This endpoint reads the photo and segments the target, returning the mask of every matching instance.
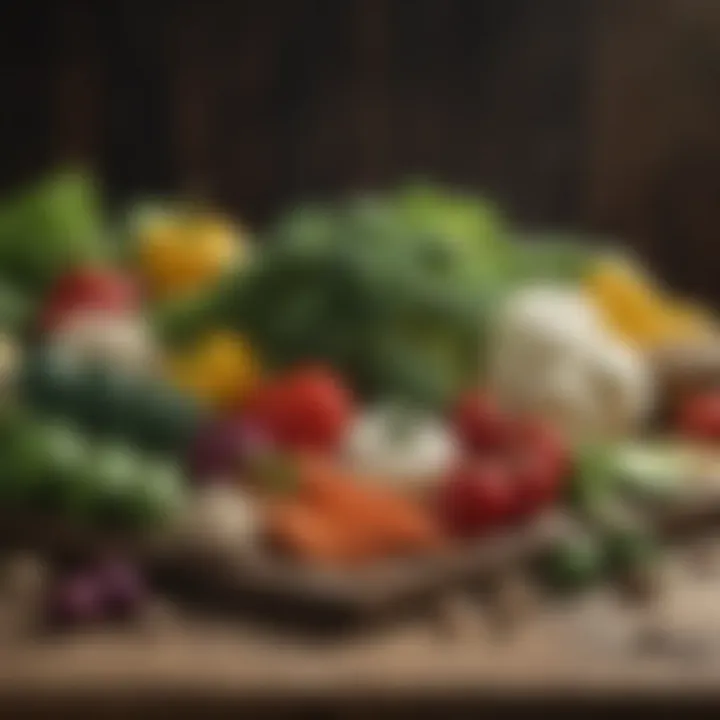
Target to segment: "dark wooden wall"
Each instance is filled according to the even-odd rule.
[[[346,187],[379,187],[418,173],[492,192],[515,216],[526,222],[579,226],[626,234],[678,285],[720,300],[715,285],[717,220],[720,210],[720,5],[714,0],[222,0],[165,2],[56,0],[50,7],[30,2],[6,3],[0,17],[0,187],[7,187],[60,160],[82,160],[96,169],[117,201],[142,192],[188,191],[206,194],[255,223],[261,223],[285,203],[302,196],[334,193]]]
[[[630,237],[676,286],[720,302],[720,96],[720,4],[714,0],[603,0],[598,18],[593,76],[590,189],[587,218],[594,224]]]

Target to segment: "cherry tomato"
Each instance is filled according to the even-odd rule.
[[[483,534],[500,526],[509,519],[515,504],[515,490],[510,469],[505,463],[493,461],[464,465],[451,472],[441,488],[438,500],[438,509],[441,520],[451,534],[461,537],[470,537]]]
[[[720,392],[713,392],[692,396],[686,400],[679,410],[678,426],[681,433],[689,438],[704,441],[720,441]]]
[[[77,298],[91,298],[102,297],[109,301],[115,301],[119,304],[126,305],[136,303],[138,299],[138,288],[133,279],[127,275],[112,269],[90,268],[82,268],[61,277],[56,286],[55,291],[58,297],[62,299]]]
[[[516,490],[516,503],[514,511],[515,516],[519,518],[525,518],[534,514],[557,499],[562,481],[562,476],[558,471],[558,467],[553,457],[541,451],[535,451],[531,450],[520,454],[513,459],[513,480]]]
[[[570,465],[569,450],[563,437],[553,426],[536,419],[520,419],[513,424],[511,448],[509,452],[509,461],[513,469],[513,478],[516,489],[516,504],[514,515],[517,519],[527,518],[553,502],[557,499],[563,482],[568,473]]]
[[[94,268],[81,268],[62,276],[50,291],[45,301],[40,320],[41,330],[50,330],[56,327],[71,313],[77,310],[107,310],[115,312],[124,312],[138,309],[140,301],[139,289],[131,278],[115,270]]]
[[[338,445],[354,411],[352,397],[337,376],[328,369],[313,366],[298,369],[269,382],[250,398],[246,407],[247,417],[273,440],[279,444],[294,448],[314,450],[331,450]]]
[[[456,404],[452,412],[452,422],[456,435],[460,442],[468,451],[476,453],[494,452],[504,449],[510,437],[510,420],[490,395],[484,395],[478,391],[463,395]]]
[[[516,453],[522,456],[529,453],[542,458],[543,462],[549,467],[554,467],[556,473],[560,478],[568,472],[570,464],[570,452],[567,442],[559,430],[550,424],[539,420],[521,420],[515,423],[512,430],[512,446]]]

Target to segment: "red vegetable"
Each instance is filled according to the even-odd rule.
[[[681,406],[677,423],[680,433],[691,439],[705,441],[720,441],[720,391],[715,391],[689,397]]]
[[[516,505],[516,489],[510,467],[507,463],[499,461],[486,461],[459,466],[446,479],[440,491],[438,506],[440,517],[447,531],[453,535],[461,537],[470,537],[480,535],[497,528],[509,520]]]
[[[536,420],[518,422],[514,427],[512,443],[513,449],[511,460],[517,493],[516,513],[522,517],[533,514],[555,501],[570,467],[569,451],[563,437],[549,424]]]
[[[330,450],[337,446],[346,430],[354,411],[352,396],[338,376],[329,369],[317,366],[308,366],[293,371],[270,382],[259,389],[246,405],[247,419],[268,434],[271,439],[281,445],[295,449]]]
[[[551,457],[538,450],[531,450],[519,455],[513,462],[513,480],[516,490],[515,514],[519,517],[526,517],[534,514],[557,499],[561,485],[562,476],[558,471],[558,467]]]
[[[570,453],[567,442],[561,433],[554,427],[548,423],[538,420],[529,420],[516,423],[512,432],[513,436],[512,445],[520,453],[528,451],[537,456],[541,456],[547,466],[553,469],[558,476],[564,476],[569,469],[570,459]]]
[[[140,296],[138,288],[132,279],[123,273],[111,269],[89,268],[82,268],[62,276],[50,291],[45,301],[40,320],[41,329],[47,331],[56,328],[69,314],[78,310],[107,310],[113,312],[125,312],[139,308]]]
[[[461,397],[452,411],[451,420],[457,437],[465,449],[471,452],[495,452],[505,449],[510,436],[510,421],[507,415],[502,411],[493,398],[478,391],[474,391]]]
[[[496,528],[512,520],[523,519],[533,515],[556,500],[569,467],[569,455],[565,441],[550,425],[536,420],[509,420],[489,399],[479,397],[463,399],[456,414],[457,426],[475,457],[453,471],[445,480],[438,499],[440,515],[449,531],[457,536],[474,536]]]

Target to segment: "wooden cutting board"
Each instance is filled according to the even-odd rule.
[[[568,530],[560,513],[550,513],[525,527],[514,529],[503,534],[479,540],[432,557],[400,559],[353,571],[327,570],[298,566],[264,554],[227,559],[183,551],[174,555],[148,553],[141,538],[103,538],[103,543],[130,550],[147,564],[160,587],[173,597],[198,605],[205,611],[244,613],[315,629],[358,629],[379,621],[428,607],[457,586],[482,583],[529,564]],[[679,537],[685,534],[699,534],[715,523],[720,523],[720,454],[699,459],[695,477],[690,477],[672,502],[648,509],[651,520],[665,536]],[[99,538],[47,522],[20,517],[7,517],[0,522],[0,540],[55,553],[82,553],[96,545]]]
[[[531,563],[566,531],[561,517],[553,512],[524,527],[455,547],[435,556],[390,560],[365,568],[349,571],[303,567],[261,555],[239,558],[232,561],[184,555],[173,559],[165,558],[155,566],[155,573],[161,584],[176,595],[192,598],[217,609],[237,610],[258,609],[278,620],[287,619],[317,628],[355,628],[414,610],[437,599],[455,587],[487,581],[501,574]]]
[[[182,548],[160,550],[142,537],[107,537],[66,527],[50,520],[21,516],[6,517],[0,521],[0,546],[32,549],[61,559],[91,556],[99,547],[136,556],[144,565],[160,590],[177,599],[199,607],[205,612],[250,613],[277,622],[289,621],[296,625],[316,629],[326,628],[334,630],[357,628],[427,606],[456,586],[484,582],[534,560],[564,533],[566,526],[558,513],[549,513],[527,525],[449,549],[433,556],[395,559],[353,570],[325,569],[299,565],[259,551],[254,555],[223,557]]]

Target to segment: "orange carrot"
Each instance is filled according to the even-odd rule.
[[[411,500],[391,491],[378,487],[378,483],[352,475],[330,459],[318,456],[305,455],[300,459],[299,488],[300,498],[311,505],[320,508],[359,533],[374,536],[377,552],[409,552],[433,549],[441,545],[441,533],[431,517],[418,505]]]
[[[338,533],[333,523],[325,516],[312,507],[296,502],[284,502],[269,505],[266,510],[266,526],[269,537],[275,548],[283,553],[304,561],[309,561],[319,564],[346,564],[350,555],[345,539]]]
[[[356,477],[330,458],[306,453],[297,459],[296,493],[289,497],[270,499],[266,512],[267,531],[271,540],[278,549],[300,560],[318,564],[350,566],[393,555],[429,552],[442,546],[442,535],[431,517],[422,507],[406,497],[378,487],[376,482]]]

